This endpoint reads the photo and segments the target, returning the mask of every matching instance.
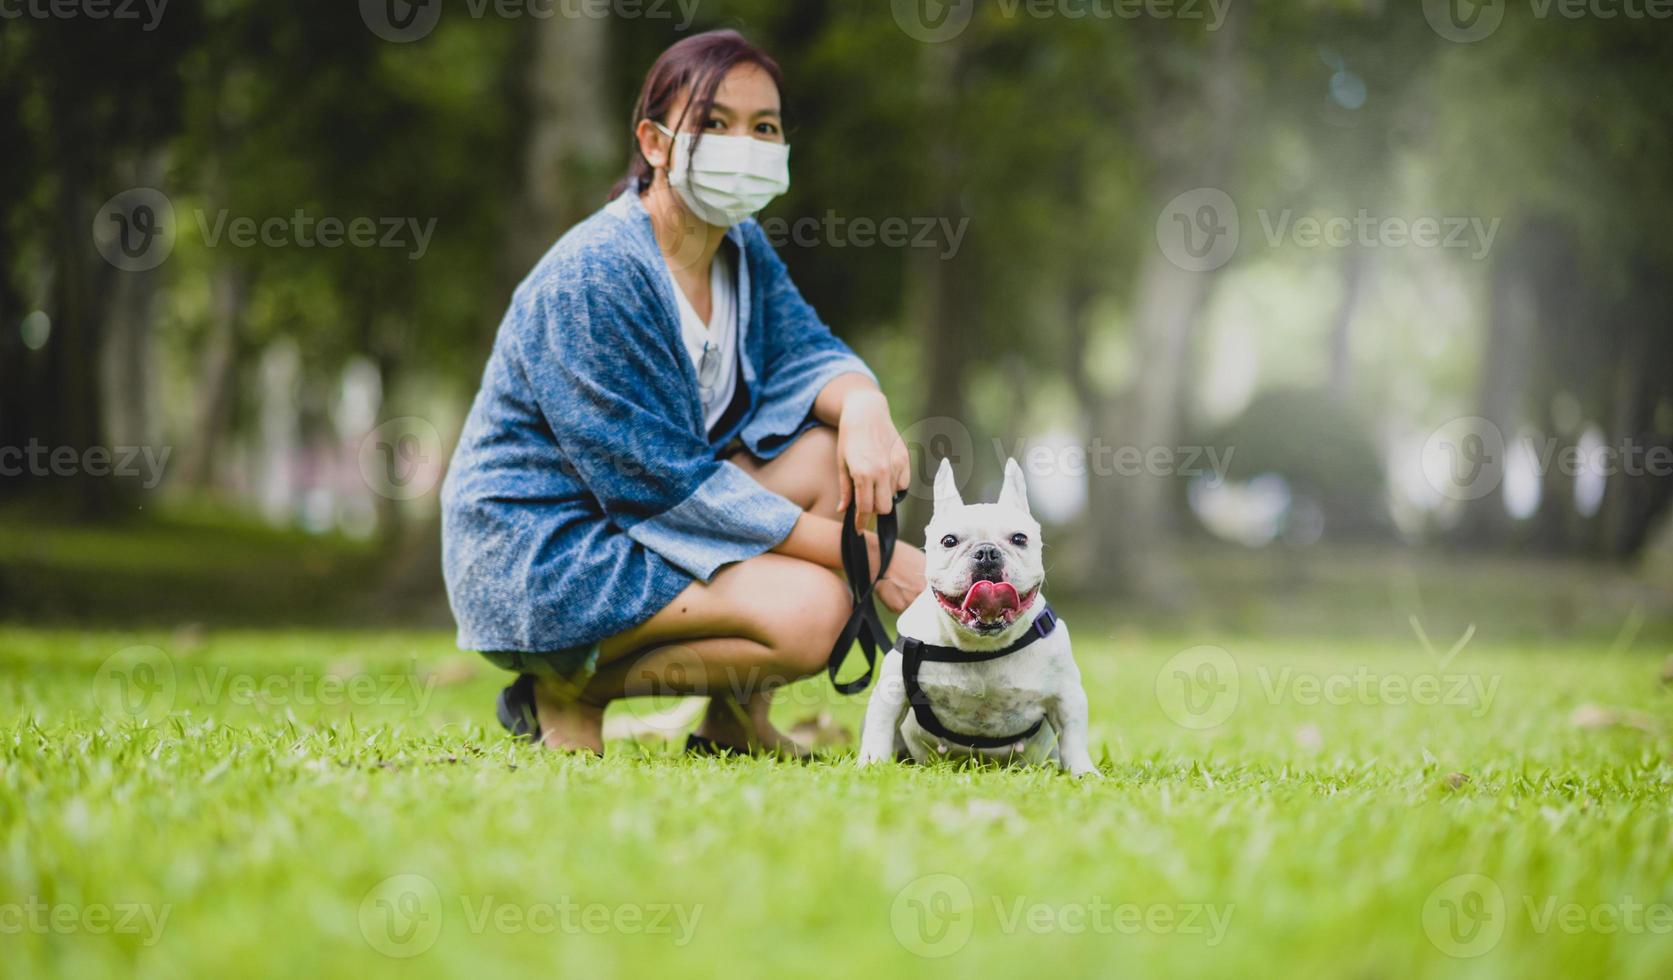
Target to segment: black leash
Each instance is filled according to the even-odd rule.
[[[1051,634],[1059,621],[1048,603],[1021,638],[1004,648],[986,653],[962,651],[956,648],[926,644],[912,638],[901,636],[900,643],[903,659],[902,669],[905,692],[919,727],[940,739],[969,748],[984,749],[1002,748],[1031,738],[1041,730],[1045,720],[1044,715],[1022,733],[1006,736],[984,736],[956,732],[946,727],[934,713],[930,700],[919,681],[919,671],[924,662],[972,663],[995,660],[1014,653]]]
[[[841,552],[844,576],[853,601],[852,612],[828,659],[828,674],[836,690],[845,695],[863,691],[869,686],[873,677],[879,650],[888,650],[894,644],[875,605],[874,590],[888,569],[898,537],[898,505],[907,495],[903,492],[896,496],[895,507],[890,513],[877,515],[876,532],[879,541],[880,563],[875,578],[871,574],[868,550],[863,534],[856,529],[857,500],[851,502],[843,522]],[[852,647],[858,641],[867,666],[864,675],[847,682],[838,681],[837,676]]]

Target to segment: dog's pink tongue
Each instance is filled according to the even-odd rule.
[[[1020,605],[1020,598],[1016,590],[1011,584],[1002,582],[976,581],[969,590],[962,604],[963,611],[975,613],[980,619],[990,621],[1000,618],[1006,611],[1019,609]]]

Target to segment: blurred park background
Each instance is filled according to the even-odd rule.
[[[29,622],[181,625],[393,621],[445,629],[435,493],[512,287],[566,228],[598,207],[627,162],[630,106],[644,72],[668,43],[694,31],[734,26],[778,57],[787,75],[793,190],[760,217],[808,299],[879,372],[914,452],[919,493],[942,455],[958,461],[967,496],[993,492],[1006,455],[1024,461],[1047,535],[1053,591],[1121,617],[1221,621],[1243,630],[1393,628],[1448,602],[1454,626],[1493,618],[1532,633],[1596,630],[1626,640],[1673,618],[1673,306],[1672,263],[1673,24],[1655,3],[1122,0],[598,0],[177,1],[126,5],[18,3],[0,25],[0,619]]]

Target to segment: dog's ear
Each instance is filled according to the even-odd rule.
[[[1031,514],[1028,503],[1026,485],[1023,472],[1013,457],[1007,460],[1002,490],[998,499],[998,504]]]
[[[950,460],[943,458],[936,475],[934,485],[934,506],[937,513],[944,507],[962,507],[963,503]]]

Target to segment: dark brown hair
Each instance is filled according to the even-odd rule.
[[[772,57],[733,30],[716,30],[682,39],[663,52],[648,73],[633,112],[632,129],[635,133],[640,122],[647,119],[659,122],[675,133],[683,132],[686,118],[694,114],[701,120],[707,120],[719,86],[727,73],[738,64],[752,63],[764,70],[782,93],[783,79],[780,67]],[[650,186],[655,170],[641,153],[636,135],[630,137],[630,165],[627,173],[612,189],[609,196],[612,200],[631,188],[640,193]],[[687,103],[680,119],[670,122],[665,116],[682,93],[689,93]]]

